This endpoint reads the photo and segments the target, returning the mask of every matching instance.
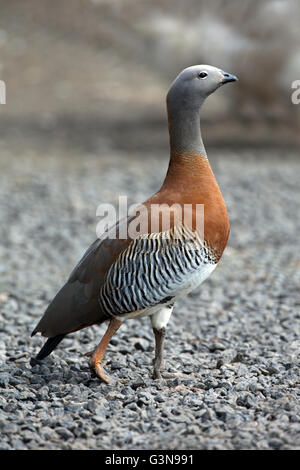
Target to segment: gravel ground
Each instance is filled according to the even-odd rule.
[[[104,331],[104,326],[88,328],[69,336],[43,364],[30,367],[29,360],[38,351],[44,340],[38,336],[30,339],[30,334],[44,310],[85,249],[95,237],[97,203],[116,202],[119,194],[128,194],[133,202],[140,202],[158,188],[168,165],[165,155],[114,154],[103,147],[100,155],[68,153],[52,149],[46,156],[37,151],[18,151],[2,147],[0,166],[0,194],[1,240],[0,263],[1,280],[0,295],[0,449],[300,449],[299,358],[299,280],[299,239],[300,163],[294,154],[262,150],[210,151],[211,161],[228,206],[231,223],[231,236],[221,264],[199,290],[177,304],[167,332],[166,347],[166,369],[183,375],[160,381],[152,381],[151,374],[154,341],[149,319],[131,320],[122,327],[113,339],[107,352],[105,367],[115,383],[106,385],[91,377],[85,354],[96,345]]]

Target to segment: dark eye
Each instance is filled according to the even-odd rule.
[[[198,75],[199,78],[204,79],[206,78],[208,74],[206,73],[208,72],[202,71],[204,72],[200,72]]]

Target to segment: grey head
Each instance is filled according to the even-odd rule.
[[[224,84],[238,80],[236,76],[210,65],[194,65],[183,70],[176,78],[173,82],[167,95],[167,103],[169,127],[170,139],[171,153],[185,152],[190,151],[199,153],[206,157],[205,149],[202,141],[200,129],[200,109],[205,99]]]
[[[173,82],[166,98],[169,105],[171,100],[176,101],[178,105],[180,103],[184,106],[189,106],[192,108],[196,107],[200,107],[204,100],[217,89],[226,83],[232,82],[238,80],[236,76],[225,72],[219,68],[209,65],[194,65],[183,70],[176,78]]]

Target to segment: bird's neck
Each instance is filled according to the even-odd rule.
[[[173,155],[177,155],[191,153],[195,153],[200,155],[204,158],[206,158],[206,153],[201,134],[200,123],[200,107],[195,107],[195,108],[180,106],[175,102],[167,105],[168,115],[168,121],[170,141],[171,159]]]
[[[229,232],[229,221],[225,203],[212,169],[207,158],[200,131],[200,111],[196,112],[179,113],[177,117],[169,114],[170,144],[171,152],[169,166],[163,185],[158,194],[159,199],[170,205],[180,202],[181,207],[192,207],[193,214],[192,227],[197,227],[197,218],[195,208],[197,204],[203,205],[204,211],[204,239],[213,251],[217,260],[221,256],[228,240]]]
[[[176,103],[168,103],[168,120],[170,140],[170,160],[169,167],[164,184],[170,185],[175,185],[179,188],[191,191],[199,190],[199,186],[203,178],[207,179],[207,174],[211,175],[212,171],[208,161],[201,135],[200,122],[200,107],[196,108],[187,108],[176,106]]]

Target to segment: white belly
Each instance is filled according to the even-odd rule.
[[[199,287],[210,275],[214,270],[216,268],[217,264],[206,264],[201,266],[201,269],[195,271],[183,285],[179,287],[177,291],[175,296],[175,300],[186,295],[191,292],[195,289]]]

